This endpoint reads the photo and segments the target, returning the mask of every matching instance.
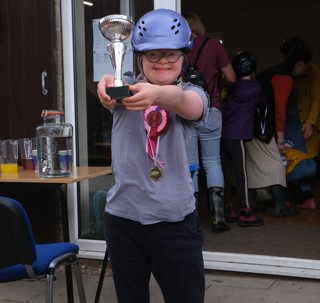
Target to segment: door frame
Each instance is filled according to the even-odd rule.
[[[243,254],[203,251],[204,265],[206,269],[264,274],[320,279],[320,260],[293,258],[263,255]],[[74,50],[75,44],[73,21],[73,14],[72,1],[62,1],[62,23],[63,39],[65,100],[69,100],[65,104],[66,121],[76,126],[76,112],[75,95],[79,96],[79,92],[75,93],[79,87],[75,85],[75,77],[82,76],[75,73],[79,72],[79,57],[76,61]],[[76,185],[68,185],[68,192],[69,221],[70,227],[70,239],[80,245],[80,257],[96,259],[103,259],[106,246],[104,241],[78,239],[78,228],[77,189]],[[154,0],[154,8],[163,7],[181,11],[181,4],[180,0]],[[130,12],[125,11],[129,8],[129,0],[121,0],[121,5],[122,13],[130,15]],[[74,66],[77,61],[77,70]]]

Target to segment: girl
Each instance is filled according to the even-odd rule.
[[[227,95],[222,104],[223,121],[221,154],[222,158],[222,166],[225,182],[225,201],[226,219],[231,221],[233,219],[238,221],[239,226],[243,227],[248,226],[258,226],[263,225],[263,220],[254,215],[248,201],[248,192],[244,145],[246,141],[250,141],[253,137],[254,119],[255,112],[258,105],[262,105],[267,103],[266,98],[259,84],[254,80],[256,69],[256,60],[251,53],[246,52],[240,52],[233,58],[233,67],[239,80],[234,86],[230,87]],[[240,203],[240,213],[239,217],[233,213],[230,198],[231,170],[231,163],[234,167]]]
[[[207,96],[201,88],[181,82],[180,74],[185,62],[185,53],[191,49],[192,44],[191,31],[186,21],[179,13],[166,9],[158,9],[145,14],[135,25],[132,36],[132,47],[137,56],[138,64],[141,74],[137,83],[133,77],[125,78],[133,95],[123,98],[120,104],[106,94],[106,88],[113,85],[114,76],[104,75],[98,85],[98,95],[103,106],[111,111],[113,115],[112,148],[112,167],[115,178],[115,185],[108,191],[104,222],[104,229],[106,241],[111,260],[117,296],[119,303],[128,302],[145,303],[149,302],[149,280],[152,272],[159,284],[166,303],[204,303],[204,274],[202,253],[203,239],[203,230],[195,208],[194,190],[188,166],[186,147],[194,126],[202,122],[207,113],[209,101]]]

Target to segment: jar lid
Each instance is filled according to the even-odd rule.
[[[64,115],[64,112],[56,110],[43,110],[41,114],[41,118],[42,117],[57,115]]]

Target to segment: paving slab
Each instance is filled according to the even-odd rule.
[[[206,270],[206,294],[205,303],[236,303],[240,302],[253,303],[299,303],[303,302],[310,303],[318,303],[320,300],[320,285],[318,280],[252,274]],[[45,302],[45,281],[34,281],[24,280],[20,281],[0,284],[0,303],[41,303]],[[54,283],[54,303],[66,303],[66,297],[65,277],[63,272],[57,272],[57,279]],[[100,302],[117,303],[112,276],[106,276],[104,282],[100,298]],[[87,301],[89,303],[94,301],[96,291],[99,277],[96,275],[83,275]],[[150,291],[151,303],[164,303],[160,290],[154,278],[150,280]],[[79,302],[77,295],[77,290],[75,286],[74,292],[75,296],[75,303]]]

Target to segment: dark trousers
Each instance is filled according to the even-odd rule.
[[[237,187],[238,194],[240,202],[240,208],[244,208],[249,207],[248,195],[248,191],[247,176],[246,170],[244,140],[222,139],[221,142],[221,154],[222,166],[224,177],[225,182],[224,191],[224,198],[226,203],[230,203],[230,193],[233,175],[232,172],[234,170],[235,179]]]
[[[113,273],[114,282],[119,303],[150,303],[149,292],[149,281],[152,272],[160,287],[166,303],[203,303],[205,286],[202,250],[204,236],[201,223],[196,212],[185,217],[184,221],[173,223],[165,222],[143,226],[141,223],[117,217],[106,213],[104,217],[104,230]]]

